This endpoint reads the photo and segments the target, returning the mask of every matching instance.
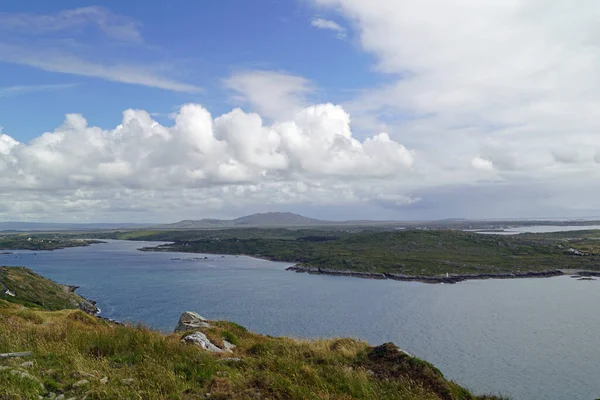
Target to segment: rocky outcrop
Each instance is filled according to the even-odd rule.
[[[223,338],[222,341],[222,346],[220,347],[211,342],[205,333],[199,329],[209,329],[214,327],[204,318],[195,312],[187,311],[181,315],[177,326],[174,331],[175,333],[180,332],[189,332],[181,340],[182,343],[188,343],[197,345],[210,352],[217,353],[232,353],[236,346]]]
[[[187,311],[182,314],[180,318],[177,326],[173,332],[180,332],[191,331],[196,330],[202,328],[210,328],[212,327],[205,318],[194,312]]]
[[[67,285],[61,284],[61,286],[65,292],[75,294],[79,299],[79,301],[73,299],[73,304],[78,308],[88,314],[92,315],[96,315],[101,311],[97,306],[97,302],[93,300],[90,300],[76,293],[76,290],[79,289],[79,286],[71,285]]]
[[[370,279],[389,279],[401,281],[415,281],[427,283],[456,283],[468,280],[489,279],[503,279],[526,278],[541,278],[559,276],[563,275],[563,271],[557,270],[531,271],[526,272],[506,273],[492,273],[470,274],[439,276],[426,276],[408,275],[388,273],[374,273],[358,271],[334,270],[300,265],[297,265],[286,268],[286,270],[301,273],[356,277]]]
[[[201,346],[205,350],[215,353],[221,353],[224,351],[212,343],[204,333],[198,331],[188,335],[181,339],[181,342],[193,344]]]

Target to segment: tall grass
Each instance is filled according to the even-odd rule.
[[[236,324],[225,322],[214,322],[214,328],[204,330],[209,337],[218,337],[238,344],[233,354],[210,354],[196,346],[180,343],[182,334],[164,335],[141,326],[118,326],[74,310],[55,311],[27,310],[0,300],[0,352],[33,351],[34,366],[29,368],[20,367],[20,359],[0,360],[0,365],[10,367],[0,371],[0,399],[28,399],[46,396],[48,392],[89,399],[345,399],[476,399],[469,392],[446,380],[426,363],[421,366],[427,373],[383,376],[380,371],[385,365],[371,358],[372,348],[363,342],[349,339],[302,341],[285,338],[273,338],[254,334]],[[9,370],[24,370],[36,379],[27,379],[11,374]],[[443,390],[433,387],[427,375],[435,376],[436,382]],[[224,357],[237,357],[240,361],[219,361]],[[87,384],[73,386],[83,379],[88,380]],[[43,390],[36,380],[45,385]]]

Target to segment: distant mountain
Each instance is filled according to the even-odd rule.
[[[305,217],[297,214],[286,212],[269,212],[267,213],[259,213],[246,216],[231,220],[208,219],[196,220],[186,220],[171,224],[160,225],[160,228],[167,229],[189,229],[241,227],[290,227],[313,226],[319,226],[336,224],[336,222],[330,221],[326,221]]]
[[[26,222],[17,222],[12,221],[8,222],[0,222],[0,231],[62,231],[85,230],[101,230],[124,229],[137,229],[151,226],[151,224],[118,223],[48,223]]]

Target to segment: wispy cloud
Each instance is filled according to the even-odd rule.
[[[87,26],[95,26],[104,34],[112,39],[126,42],[139,43],[143,40],[138,28],[141,24],[134,19],[114,13],[103,7],[92,6],[61,11],[55,14],[9,13],[0,13],[0,30],[23,33],[30,35],[51,33],[83,28]]]
[[[15,96],[29,93],[49,91],[62,90],[71,88],[75,87],[79,85],[78,83],[74,83],[70,84],[58,84],[36,85],[19,85],[1,88],[0,86],[0,97],[4,97]]]
[[[312,83],[304,77],[289,74],[284,72],[263,70],[248,70],[237,72],[224,80],[225,86],[237,93],[232,99],[237,103],[248,104],[262,115],[274,119],[284,119],[293,116],[296,112],[307,104],[306,96],[315,91]]]
[[[311,21],[311,25],[316,28],[321,29],[330,30],[336,32],[336,36],[340,39],[346,38],[346,29],[334,21],[316,17]]]
[[[141,63],[136,55],[148,59],[147,49],[139,29],[141,24],[132,18],[115,13],[103,7],[94,6],[66,10],[53,14],[9,13],[0,13],[0,33],[2,37],[0,44],[0,61],[33,67],[47,71],[102,79],[115,82],[144,86],[179,92],[196,93],[203,90],[197,86],[168,77],[169,63],[162,60]],[[128,53],[115,52],[116,46],[123,43],[129,44]],[[90,29],[97,29],[100,35],[90,36]],[[90,54],[94,54],[94,59],[90,59]]]
[[[22,48],[8,44],[0,43],[0,60],[16,64],[26,65],[48,71],[89,77],[100,78],[111,81],[145,86],[181,92],[196,93],[202,91],[200,87],[167,78],[154,71],[148,66],[122,64],[108,65],[88,61],[72,54],[64,53],[36,48]]]

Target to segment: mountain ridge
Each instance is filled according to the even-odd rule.
[[[289,212],[269,212],[265,213],[257,213],[232,219],[213,219],[189,220],[183,220],[175,223],[160,225],[161,229],[184,229],[242,227],[266,227],[317,226],[330,225],[343,222],[328,221],[311,218]]]

